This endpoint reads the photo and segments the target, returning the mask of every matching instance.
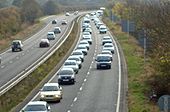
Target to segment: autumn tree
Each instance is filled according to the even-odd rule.
[[[35,18],[36,19],[42,15],[42,13],[41,6],[34,0],[24,0],[21,7],[22,16],[22,20],[26,22],[27,21],[32,23],[35,22]]]

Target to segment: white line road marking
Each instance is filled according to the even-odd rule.
[[[17,59],[19,59],[18,55],[16,58]]]
[[[8,62],[11,63],[13,63],[13,61]]]
[[[84,82],[88,81],[86,80],[88,79],[84,79]]]
[[[67,112],[71,112],[69,109]]]
[[[89,75],[91,73],[88,71],[87,75]]]
[[[22,55],[25,55],[23,52]]]
[[[1,68],[4,68],[6,66],[1,66]]]
[[[75,97],[74,100],[75,103],[77,101],[77,97]]]
[[[115,44],[117,54],[118,58],[119,74],[119,77],[118,82],[119,80],[118,84],[119,82],[118,89],[118,96],[117,101],[116,112],[119,112],[120,105],[120,101],[121,87],[121,63],[119,51],[118,47],[115,40],[111,34],[110,32],[108,33],[112,36],[114,44]]]
[[[81,86],[79,90],[82,91],[82,87]]]

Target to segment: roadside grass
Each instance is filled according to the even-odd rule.
[[[1,96],[0,97],[0,112],[8,112],[15,107],[25,99],[32,91],[35,87],[37,87],[43,79],[47,78],[49,74],[62,59],[73,45],[74,41],[76,40],[78,28],[78,23],[75,22],[75,24],[71,33],[67,39],[60,47],[46,62],[41,65],[34,71],[23,80],[20,82],[15,86],[7,92]]]
[[[2,52],[6,50],[6,49],[10,47],[12,40],[17,39],[24,40],[31,36],[41,29],[42,29],[43,26],[45,26],[45,23],[41,21],[37,21],[35,24],[28,26],[28,24],[25,24],[22,26],[24,30],[21,31],[15,35],[10,37],[10,38],[1,39],[0,42],[0,52]],[[27,29],[24,29],[25,28]]]
[[[107,18],[104,18],[104,23],[107,24],[107,25],[112,33],[113,34],[115,35],[123,50],[126,60],[128,72],[128,111],[131,112],[159,112],[158,108],[153,104],[149,101],[149,98],[148,93],[150,89],[149,84],[148,86],[146,82],[148,77],[146,71],[149,71],[149,67],[147,67],[151,64],[147,63],[146,62],[144,66],[143,54],[143,50],[139,45],[135,38],[132,36],[128,35],[128,34],[121,31],[121,29],[120,25],[112,22]]]

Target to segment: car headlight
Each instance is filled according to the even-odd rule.
[[[59,97],[61,95],[55,95],[55,97]]]

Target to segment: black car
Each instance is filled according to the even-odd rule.
[[[59,71],[58,76],[58,83],[61,84],[71,84],[69,83],[74,84],[75,82],[75,73],[73,69],[71,68],[64,67]]]
[[[53,24],[57,24],[57,20],[53,20],[52,23]]]

